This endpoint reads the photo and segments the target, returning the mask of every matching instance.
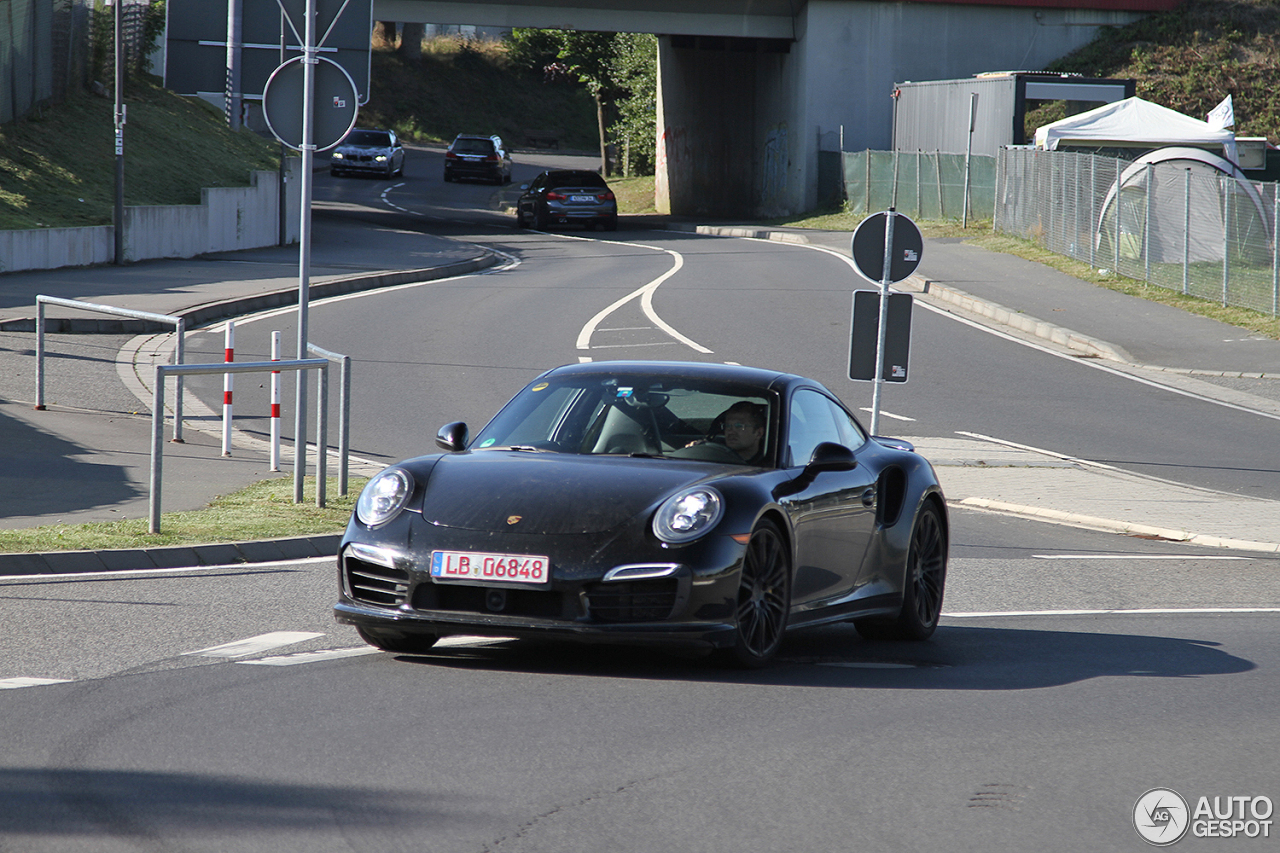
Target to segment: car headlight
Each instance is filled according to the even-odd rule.
[[[376,155],[375,160],[378,162],[383,162],[387,160],[387,155],[383,154],[378,154],[380,155]]]
[[[653,532],[660,540],[670,543],[684,543],[702,536],[715,526],[723,514],[723,499],[717,491],[708,487],[698,487],[680,492],[664,501],[655,514],[652,525]]]
[[[410,476],[403,470],[392,468],[381,472],[366,484],[356,503],[356,515],[366,526],[375,527],[390,521],[403,509],[413,489],[413,485]]]
[[[340,152],[334,152],[331,159],[340,160],[344,159],[344,155]]]

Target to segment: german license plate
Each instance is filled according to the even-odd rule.
[[[432,551],[431,576],[437,579],[479,582],[501,582],[540,585],[549,583],[549,559],[544,556],[537,556],[479,552],[441,551]]]
[[[590,203],[596,201],[596,197],[592,195],[570,195],[570,201],[576,203]]]

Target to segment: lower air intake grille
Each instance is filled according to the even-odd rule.
[[[590,615],[596,620],[604,622],[634,622],[662,620],[669,617],[677,599],[678,581],[674,577],[654,580],[590,584],[586,590]]]
[[[344,569],[347,587],[353,599],[361,603],[386,607],[397,607],[405,603],[408,586],[408,575],[406,571],[368,562],[349,555],[344,559]]]

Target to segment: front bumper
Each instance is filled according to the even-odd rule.
[[[612,542],[602,547],[590,537],[546,537],[519,552],[550,554],[552,562],[551,582],[541,587],[495,581],[490,583],[437,582],[430,575],[431,550],[413,551],[370,541],[345,540],[338,557],[340,597],[334,611],[336,621],[382,633],[554,638],[591,642],[716,648],[732,645],[736,637],[735,610],[744,546],[723,534],[679,548],[664,549],[649,543]],[[493,550],[479,533],[432,545],[453,550]]]
[[[331,171],[348,172],[355,173],[359,172],[380,173],[386,173],[393,167],[390,158],[380,161],[367,156],[353,155],[342,159],[331,159],[330,164]]]

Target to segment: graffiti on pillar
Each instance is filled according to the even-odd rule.
[[[689,146],[687,129],[683,126],[669,126],[664,129],[660,145],[657,154],[657,168],[659,172],[674,173],[689,169],[691,158],[691,152]]]
[[[768,129],[765,144],[764,169],[762,192],[762,199],[766,206],[780,203],[787,186],[787,170],[789,158],[788,141],[788,128],[784,121]]]

